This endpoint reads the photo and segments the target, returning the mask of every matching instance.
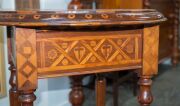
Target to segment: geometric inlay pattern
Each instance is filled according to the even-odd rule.
[[[18,74],[17,72],[18,82],[18,90],[29,90],[36,89],[37,85],[37,65],[36,48],[36,34],[35,30],[31,29],[21,28],[16,28],[16,47],[17,51],[16,55],[17,59],[17,66]]]
[[[38,50],[37,54],[38,62],[38,68],[42,69],[46,69],[44,68],[50,69],[47,71],[60,70],[68,70],[80,68],[84,68],[85,65],[87,69],[96,66],[96,67],[101,66],[106,66],[117,65],[133,63],[140,63],[141,59],[141,49],[140,45],[141,35],[139,34],[135,34],[132,36],[131,34],[123,35],[118,34],[120,35],[108,36],[94,36],[88,37],[90,36],[76,37],[64,37],[59,36],[54,38],[41,38],[37,40],[37,48],[39,48],[42,50]]]

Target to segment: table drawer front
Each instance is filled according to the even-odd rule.
[[[141,63],[141,50],[142,52],[141,43],[141,34],[137,33],[124,33],[119,31],[111,32],[107,31],[109,32],[104,33],[104,32],[94,32],[89,33],[85,32],[59,32],[53,33],[54,32],[45,33],[38,33],[37,44],[38,69],[39,73],[48,72],[59,71],[57,70],[64,72],[70,72],[76,69],[87,69],[95,67],[117,66],[121,67],[129,65],[136,64],[136,65]]]

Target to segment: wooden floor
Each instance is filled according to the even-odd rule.
[[[176,67],[178,68],[173,68],[169,65],[160,65],[159,70],[160,71],[158,76],[155,78],[154,79],[153,87],[152,88],[155,99],[152,105],[153,106],[180,106],[180,64]],[[132,87],[127,83],[123,83],[123,84],[119,86],[119,106],[139,106],[136,100],[136,97],[133,96],[132,91]],[[95,106],[95,92],[91,90],[87,89],[85,89],[86,99],[84,106]],[[112,95],[109,93],[107,93],[106,101],[106,106],[112,106]],[[110,92],[112,88],[110,86],[106,88],[109,90]]]

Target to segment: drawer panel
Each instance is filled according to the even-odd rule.
[[[141,53],[142,49],[141,40],[142,40],[141,35],[141,30],[134,30],[130,31],[117,31],[95,32],[42,32],[38,32],[37,35],[37,48],[38,72],[42,74],[48,73],[49,76],[51,72],[52,73],[62,73],[60,74],[69,73],[76,73],[78,72],[87,73],[101,70],[103,73],[107,69],[120,68],[131,66],[140,66],[141,64]]]

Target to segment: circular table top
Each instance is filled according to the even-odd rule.
[[[4,10],[0,10],[0,25],[10,26],[37,27],[50,26],[54,27],[59,26],[107,26],[120,25],[118,26],[125,25],[137,25],[154,24],[159,23],[166,20],[166,18],[159,12],[153,9],[107,9],[87,10],[83,9],[81,10],[59,10],[55,11],[49,10],[32,10],[16,11]]]

